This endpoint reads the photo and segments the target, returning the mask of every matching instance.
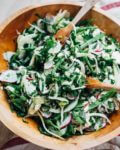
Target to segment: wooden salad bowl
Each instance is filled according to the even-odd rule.
[[[115,112],[111,117],[110,120],[111,120],[111,124],[106,126],[106,127],[98,131],[89,133],[89,134],[79,136],[75,136],[67,139],[66,140],[62,140],[47,136],[40,133],[35,122],[29,119],[28,122],[30,123],[24,123],[20,117],[17,117],[16,113],[11,112],[10,107],[8,103],[6,94],[5,93],[1,88],[0,91],[0,120],[12,131],[16,134],[25,139],[37,145],[51,149],[60,150],[68,150],[66,149],[73,150],[78,150],[90,148],[94,146],[96,146],[105,142],[113,138],[119,134],[120,134],[120,111]],[[23,9],[19,11],[14,15],[4,22],[0,27],[0,71],[4,71],[8,68],[8,64],[7,63],[3,58],[3,53],[6,51],[14,51],[16,47],[16,43],[17,33],[16,31],[22,32],[25,28],[29,26],[28,22],[29,23],[31,23],[37,19],[36,14],[38,14],[43,17],[49,12],[49,13],[56,14],[60,9],[67,10],[71,13],[73,17],[79,10],[81,6],[81,4],[72,2],[73,3],[62,3],[56,2],[58,3],[46,4],[42,4],[39,6],[31,6]],[[108,14],[100,9],[96,8],[95,8],[89,12],[84,18],[91,19],[93,20],[93,24],[97,25],[100,29],[104,30],[107,34],[111,34],[112,36],[116,38],[120,41],[120,21],[115,18],[112,17]]]

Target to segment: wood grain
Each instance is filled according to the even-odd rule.
[[[75,136],[71,138],[64,140],[63,141],[58,139],[46,136],[42,134],[38,131],[36,123],[31,120],[28,120],[30,124],[26,124],[22,122],[21,118],[18,118],[15,113],[11,112],[7,101],[7,97],[4,91],[0,90],[0,120],[12,131],[16,134],[29,141],[40,146],[42,146],[50,149],[63,150],[69,149],[70,150],[78,150],[85,149],[98,145],[107,141],[113,138],[118,135],[119,132],[120,134],[120,111],[117,112],[112,115],[110,119],[112,123],[105,128],[100,130],[96,132],[91,133],[87,135],[79,136]],[[20,32],[24,30],[24,28],[28,26],[28,22],[32,22],[37,19],[35,15],[37,12],[40,16],[44,17],[46,13],[51,12],[49,13],[55,14],[61,9],[65,9],[69,11],[73,17],[79,11],[80,7],[79,5],[71,3],[67,4],[65,3],[63,4],[49,4],[38,6],[29,7],[22,10],[18,12],[13,16],[6,21],[1,27],[0,25],[0,72],[8,68],[7,63],[3,58],[2,54],[6,51],[10,50],[11,51],[15,51],[16,45],[16,39],[17,35],[16,30],[20,31]],[[98,9],[94,9],[87,13],[87,15],[83,18],[88,18],[93,19],[93,23],[103,30],[107,33],[112,35],[119,40],[120,40],[120,23],[117,19],[109,17],[111,16],[109,15],[104,13],[102,10]]]

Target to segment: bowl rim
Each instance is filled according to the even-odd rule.
[[[41,142],[38,142],[38,140],[34,138],[33,140],[30,136],[28,136],[23,130],[19,131],[16,127],[16,130],[14,130],[16,126],[8,124],[8,121],[10,124],[10,120],[9,118],[6,122],[6,118],[2,116],[5,116],[0,109],[0,121],[9,129],[17,135],[28,141],[33,143],[39,146],[42,146],[48,148],[60,150],[62,145],[62,149],[65,150],[68,148],[70,149],[68,150],[74,150],[90,148],[98,145],[108,141],[117,136],[120,131],[120,127],[119,127],[112,131],[107,134],[108,135],[101,136],[95,141],[94,139],[92,144],[90,143],[86,144],[86,146],[75,145],[68,140],[67,145],[64,140],[64,142],[58,139],[52,138],[48,136],[40,134],[41,136],[40,135]],[[62,2],[59,0],[57,2],[53,0],[52,2],[47,2],[49,3],[43,2],[38,5],[33,5],[23,8],[19,10],[14,13],[4,21],[3,22],[0,26],[0,34],[5,29],[7,25],[19,16],[26,12],[31,10],[34,9],[44,6],[60,4],[79,6],[83,6],[83,3],[79,2],[75,2],[75,3],[70,1],[66,2]],[[114,22],[120,26],[120,20],[116,18],[107,12],[97,7],[92,8],[97,12],[100,13]],[[49,141],[48,144],[46,144],[46,140],[50,140]],[[1,109],[3,107],[1,106],[0,106]],[[21,136],[21,132],[23,133]],[[55,140],[56,143],[54,143]],[[55,145],[56,144],[56,147]]]
[[[41,2],[41,4],[35,5],[30,5],[26,7],[24,7],[18,10],[4,20],[0,25],[0,34],[6,26],[12,21],[19,16],[26,12],[36,8],[39,7],[50,5],[61,4],[65,5],[63,4],[65,4],[77,6],[81,6],[85,5],[83,3],[85,2],[75,2],[75,3],[72,1],[66,1],[68,2],[59,0],[58,1],[54,0],[52,2],[48,0],[47,4],[46,2]],[[116,17],[112,15],[108,12],[107,12],[104,10],[103,10],[97,6],[96,6],[92,9],[95,10],[97,12],[99,12],[110,19],[114,22],[120,26],[120,20]]]

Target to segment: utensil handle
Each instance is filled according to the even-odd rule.
[[[87,88],[94,89],[94,88],[97,89],[103,89],[107,90],[116,89],[117,92],[120,92],[120,86],[118,86],[110,84],[104,83],[98,80],[93,78],[94,77],[87,77],[87,81],[88,83],[86,85]]]
[[[95,5],[98,1],[101,1],[99,0],[87,0],[83,7],[81,8],[79,12],[75,17],[72,22],[75,26],[81,18]]]

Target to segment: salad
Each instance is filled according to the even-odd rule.
[[[52,16],[46,15],[45,19],[38,16],[38,20],[32,24],[21,33],[18,32],[17,45],[16,52],[8,51],[3,54],[4,59],[8,61],[9,69],[1,73],[0,78],[4,89],[7,93],[8,97],[8,101],[12,110],[16,112],[18,116],[23,117],[23,121],[26,121],[26,118],[30,117],[35,120],[41,133],[58,138],[62,139],[76,135],[86,134],[87,132],[99,130],[107,125],[111,123],[109,117],[112,113],[119,109],[120,94],[114,89],[107,91],[100,89],[86,89],[87,77],[93,77],[105,83],[120,85],[120,44],[112,37],[107,35],[96,26],[92,25],[90,20],[86,20],[82,21],[76,26],[74,28],[64,46],[60,42],[55,40],[54,36],[57,31],[67,25],[72,19],[70,16],[69,12],[60,10],[56,16]]]

